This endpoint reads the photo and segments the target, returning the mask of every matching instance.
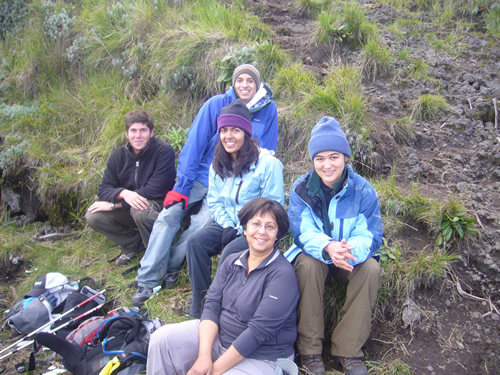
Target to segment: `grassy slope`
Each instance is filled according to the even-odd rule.
[[[61,2],[29,1],[25,21],[6,33],[1,45],[0,90],[1,99],[0,116],[0,166],[3,170],[1,185],[8,186],[19,183],[35,188],[44,212],[53,224],[71,223],[80,229],[79,236],[52,244],[30,242],[30,238],[40,227],[36,225],[0,227],[1,255],[5,263],[10,254],[22,254],[33,273],[22,279],[8,296],[12,299],[25,292],[39,275],[51,271],[60,271],[72,278],[89,275],[101,281],[116,299],[117,304],[126,304],[134,290],[127,288],[135,273],[122,277],[121,270],[106,261],[116,250],[113,244],[85,227],[81,215],[93,199],[108,156],[114,147],[124,142],[123,116],[131,109],[141,106],[154,115],[157,136],[172,143],[180,150],[185,133],[203,101],[215,93],[223,92],[227,82],[218,82],[242,62],[254,62],[274,91],[280,114],[279,158],[285,163],[287,191],[295,178],[309,168],[306,151],[310,127],[323,115],[335,116],[341,121],[353,145],[356,165],[360,171],[369,170],[371,148],[369,128],[365,115],[367,99],[362,83],[363,76],[376,80],[378,75],[391,70],[391,66],[398,57],[379,43],[377,26],[364,20],[362,7],[332,2],[296,1],[318,21],[317,40],[326,43],[335,40],[355,45],[366,44],[362,66],[343,64],[331,67],[327,77],[311,74],[274,42],[272,31],[244,6],[244,2],[207,0],[178,2],[85,0]],[[426,227],[437,239],[444,218],[467,217],[457,202],[435,202],[414,191],[402,192],[389,177],[374,182],[380,195],[387,241],[382,251],[385,263],[385,283],[380,304],[402,299],[416,288],[443,276],[453,256],[444,251],[462,238],[453,227],[447,243],[418,256],[404,255],[404,248],[395,241],[406,223]],[[184,269],[178,288],[160,293],[160,297],[148,302],[148,309],[165,321],[182,320],[182,301],[189,292],[189,282]],[[424,98],[402,121],[391,125],[391,132],[402,141],[411,137],[412,120],[417,116],[430,116],[444,109],[440,98]],[[430,5],[419,0],[417,10],[427,11]],[[392,31],[396,34],[405,26],[396,22]],[[424,71],[416,61],[413,75]],[[408,19],[418,20],[418,14],[408,13]],[[9,216],[4,209],[3,222],[9,222]],[[393,6],[406,6],[393,0]],[[466,3],[455,2],[458,8]]]

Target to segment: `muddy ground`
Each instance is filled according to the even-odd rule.
[[[388,32],[382,32],[381,42],[395,53],[405,47],[413,58],[419,58],[428,64],[433,83],[419,81],[404,74],[404,62],[395,61],[395,68],[377,80],[366,79],[364,83],[369,100],[369,121],[373,123],[371,135],[377,157],[373,164],[375,175],[387,176],[396,165],[395,176],[398,187],[407,187],[418,180],[421,194],[436,198],[458,196],[476,220],[476,225],[484,237],[479,244],[459,249],[459,260],[455,262],[446,281],[428,288],[418,290],[413,297],[421,318],[406,327],[399,314],[382,312],[375,317],[371,336],[365,348],[367,360],[387,362],[398,359],[411,366],[415,374],[495,374],[500,370],[500,330],[498,310],[500,303],[499,283],[500,141],[500,131],[498,127],[498,112],[492,99],[500,97],[500,51],[498,43],[493,43],[491,38],[479,29],[464,34],[461,47],[464,52],[458,57],[436,52],[424,41],[424,35],[399,38]],[[337,43],[331,46],[319,45],[313,41],[314,21],[292,1],[268,0],[261,2],[252,2],[261,17],[276,33],[275,41],[284,49],[288,50],[312,72],[326,73],[329,66],[340,60],[359,65],[362,53]],[[408,145],[397,144],[388,132],[388,122],[409,114],[411,101],[423,94],[439,92],[451,107],[444,115],[432,122],[420,122],[416,124],[415,137]],[[390,25],[398,18],[407,17],[387,5],[365,2],[366,18],[382,27]],[[428,234],[412,230],[406,237],[409,248],[417,252],[429,244]],[[328,368],[339,370],[325,350],[324,355]],[[467,294],[459,293],[458,284]]]

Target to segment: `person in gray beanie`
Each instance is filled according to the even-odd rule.
[[[333,274],[335,281],[347,284],[346,300],[340,313],[340,320],[334,329],[331,339],[331,353],[341,364],[346,374],[353,375],[367,374],[367,369],[362,360],[363,356],[362,347],[368,338],[371,330],[371,309],[374,304],[380,284],[380,266],[376,252],[381,245],[383,232],[378,197],[372,185],[354,171],[349,163],[351,154],[350,145],[338,122],[333,117],[323,117],[312,130],[308,149],[313,163],[313,169],[295,181],[290,192],[289,215],[294,244],[284,255],[294,266],[299,282],[300,297],[298,311],[298,337],[296,344],[302,366],[315,375],[326,374],[321,355],[323,347],[324,327],[323,301],[325,284],[328,274]]]

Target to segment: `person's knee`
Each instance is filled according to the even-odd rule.
[[[151,348],[168,346],[168,338],[169,340],[168,327],[164,326],[154,331],[150,338],[149,345],[150,349]]]
[[[88,212],[90,211],[86,211],[85,216],[87,223],[91,228],[95,229],[99,224],[99,212],[93,213]]]
[[[158,213],[152,209],[140,210],[136,210],[138,209],[131,208],[130,210],[130,214],[132,218],[139,228],[140,227],[151,227],[151,230],[155,221],[158,216]]]
[[[179,226],[185,214],[182,204],[176,204],[167,208],[163,208],[159,213],[155,223],[157,225],[162,225],[170,227],[174,227]]]
[[[381,268],[379,262],[378,262],[373,258],[369,258],[368,260],[364,262],[363,267],[363,271],[368,279],[373,283],[377,284],[380,282],[381,272]]]
[[[205,238],[205,232],[203,229],[201,230],[196,231],[188,238],[187,243],[187,253],[195,254],[200,252],[203,251],[203,245],[206,239]]]
[[[297,274],[307,275],[316,274],[322,271],[322,266],[321,262],[314,258],[305,254],[299,254],[299,255],[296,261],[295,267]]]

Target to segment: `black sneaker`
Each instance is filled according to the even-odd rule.
[[[118,266],[120,266],[127,265],[131,260],[133,258],[136,256],[136,253],[129,253],[127,254],[122,254],[115,260],[115,264]]]
[[[170,273],[172,274],[167,274],[163,280],[162,279],[161,285],[163,289],[170,289],[174,287],[176,283],[178,278],[178,274],[176,273]]]
[[[132,298],[131,301],[132,306],[140,307],[145,301],[149,299],[153,292],[153,290],[152,289],[147,287],[139,286],[137,291]]]

